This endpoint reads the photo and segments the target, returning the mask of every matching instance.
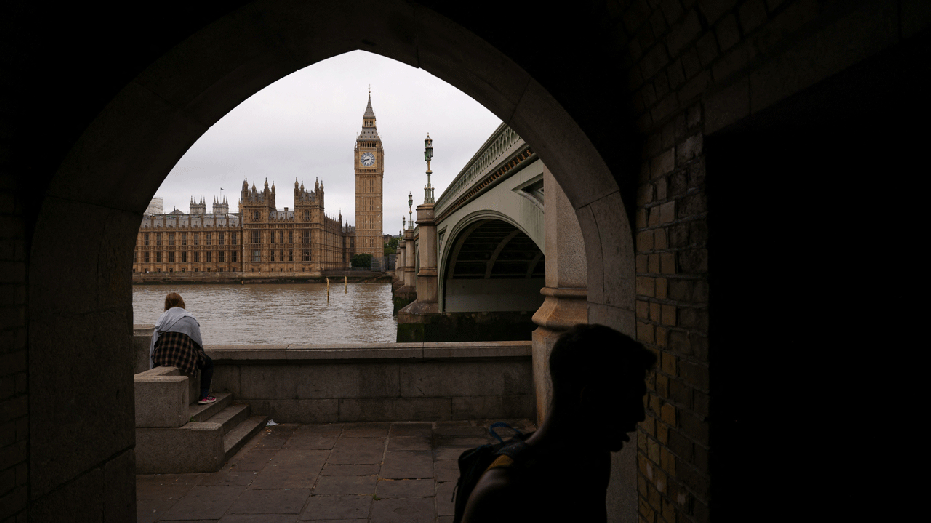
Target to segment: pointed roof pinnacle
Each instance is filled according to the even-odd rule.
[[[369,87],[369,93],[368,102],[363,118],[376,118],[372,107],[371,98],[371,90]]]

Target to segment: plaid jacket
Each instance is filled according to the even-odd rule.
[[[152,357],[154,366],[172,366],[176,367],[185,374],[193,374],[206,360],[206,355],[201,347],[194,342],[188,335],[176,332],[160,332],[155,347]]]

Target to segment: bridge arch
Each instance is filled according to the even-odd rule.
[[[439,298],[441,312],[490,312],[504,311],[535,312],[544,300],[539,290],[545,285],[545,261],[543,240],[533,238],[520,222],[505,214],[494,210],[484,210],[471,213],[450,228],[448,236],[444,234],[443,246],[439,254]],[[476,258],[477,246],[481,246],[487,257]],[[494,287],[486,285],[488,279],[496,279]]]

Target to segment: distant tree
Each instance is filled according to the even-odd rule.
[[[372,258],[371,254],[360,254],[362,253],[354,255],[351,259],[351,266],[354,267],[370,268],[371,266]]]
[[[387,242],[385,243],[384,248],[384,254],[385,256],[393,254],[396,254],[399,243],[399,238],[392,238]]]

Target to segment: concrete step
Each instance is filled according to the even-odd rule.
[[[223,462],[228,461],[237,452],[256,434],[261,431],[266,424],[267,420],[267,416],[252,416],[243,421],[225,435],[223,441],[225,458]]]
[[[210,422],[219,423],[221,426],[221,432],[225,435],[242,422],[248,418],[251,412],[249,404],[232,404],[224,409],[219,413],[209,419]]]
[[[267,418],[263,416],[250,416],[251,409],[248,404],[233,404],[231,393],[217,393],[217,402],[207,405],[191,405],[188,412],[193,420],[178,428],[137,428],[136,437],[137,473],[146,474],[161,473],[215,472],[254,435],[263,427]]]
[[[228,393],[214,393],[217,400],[215,403],[204,405],[196,404],[196,400],[188,407],[189,421],[200,422],[207,421],[221,412],[232,404],[232,394]]]

